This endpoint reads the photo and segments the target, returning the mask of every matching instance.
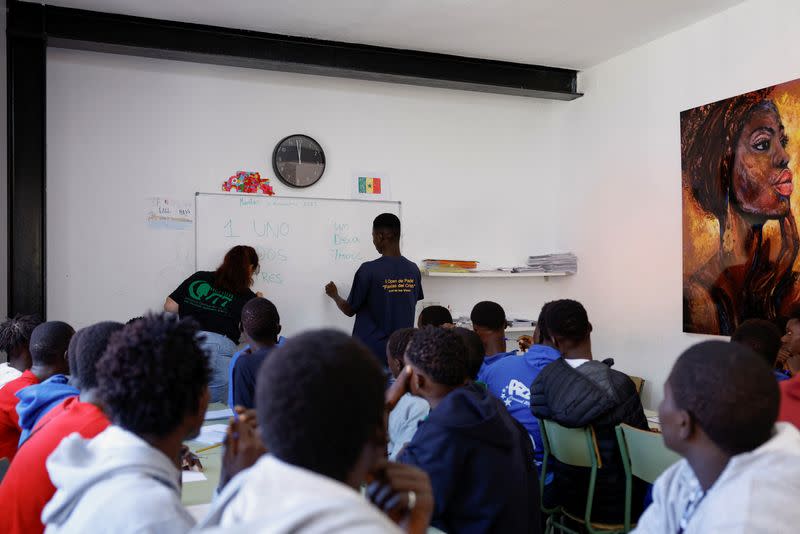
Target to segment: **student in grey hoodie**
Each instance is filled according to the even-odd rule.
[[[48,533],[111,532],[116,534],[140,532],[172,534],[188,531],[195,522],[181,504],[181,482],[180,459],[182,442],[197,435],[203,422],[209,396],[208,385],[210,371],[206,356],[198,344],[196,322],[161,315],[151,315],[134,322],[112,335],[105,353],[97,363],[97,391],[113,425],[90,441],[74,433],[64,439],[47,461],[48,472],[57,491],[43,511],[42,519]]]
[[[800,508],[796,505],[800,490],[800,432],[789,423],[775,423],[779,406],[778,387],[770,366],[748,347],[735,343],[706,341],[689,348],[677,360],[664,387],[664,398],[659,407],[660,421],[665,445],[684,457],[661,475],[656,481],[653,492],[653,502],[640,519],[635,532],[642,534],[773,533],[797,532],[800,524]]]
[[[256,386],[256,410],[261,437],[268,451],[251,467],[229,481],[215,500],[209,513],[199,526],[217,532],[253,532],[275,534],[317,534],[339,532],[353,534],[423,533],[427,530],[433,505],[430,481],[422,470],[386,461],[385,378],[381,367],[365,345],[344,333],[331,330],[317,330],[296,336],[274,351],[260,368]],[[236,428],[237,440],[227,436],[225,458],[231,448],[240,448],[249,428],[242,424]],[[372,481],[365,498],[358,489],[367,481]]]

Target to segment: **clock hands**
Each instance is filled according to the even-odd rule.
[[[301,146],[302,144],[300,140],[298,139],[296,140],[296,144],[298,155],[298,164],[300,164],[302,163],[301,154]]]

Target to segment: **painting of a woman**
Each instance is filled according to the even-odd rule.
[[[794,188],[793,175],[789,165],[792,158],[787,151],[788,137],[778,108],[771,97],[775,88],[767,88],[685,111],[681,115],[682,166],[684,197],[684,332],[730,335],[741,322],[749,318],[773,319],[788,312],[800,299],[798,275],[794,268],[800,245],[791,199]],[[715,219],[718,225],[716,249],[706,261],[693,268],[689,266],[698,247],[688,242],[687,215],[693,207],[699,207],[705,217]],[[772,220],[780,229],[767,234],[763,227]]]

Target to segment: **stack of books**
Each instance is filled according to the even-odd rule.
[[[479,262],[472,260],[458,260],[436,259],[426,259],[422,261],[422,269],[431,272],[440,272],[461,273],[474,272],[477,268]]]

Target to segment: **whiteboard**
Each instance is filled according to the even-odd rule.
[[[269,197],[230,193],[197,193],[195,197],[196,270],[215,270],[228,250],[235,245],[251,245],[259,254],[260,272],[256,275],[253,290],[260,291],[275,304],[280,314],[283,335],[289,336],[310,328],[332,327],[351,332],[354,319],[346,317],[323,291],[327,282],[334,280],[342,297],[347,299],[354,275],[361,263],[375,259],[379,256],[372,242],[372,222],[377,215],[388,212],[400,216],[400,202],[286,197]]]

